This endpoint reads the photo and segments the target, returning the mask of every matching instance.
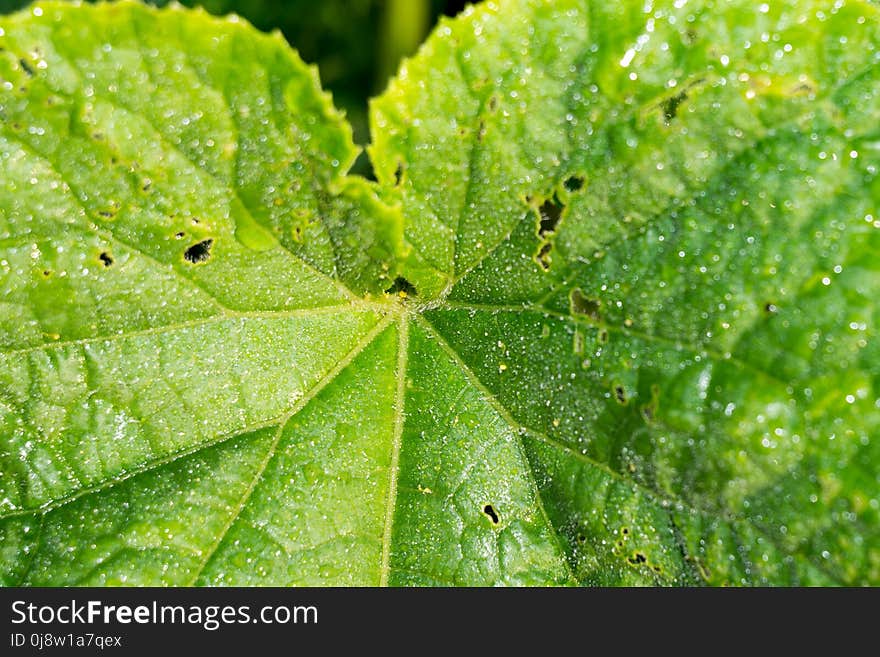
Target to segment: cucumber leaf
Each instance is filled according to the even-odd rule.
[[[87,7],[45,2],[0,21],[0,573],[6,585],[222,585],[875,584],[880,582],[880,258],[880,13],[871,3],[599,2],[508,0],[482,4],[442,23],[371,108],[373,183],[347,173],[357,154],[349,128],[318,85],[317,77],[278,36],[180,7],[159,10],[128,2]]]

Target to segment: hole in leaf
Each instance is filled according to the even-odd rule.
[[[35,72],[31,65],[24,59],[20,57],[19,62],[22,69],[29,77],[33,77]]]
[[[545,201],[539,208],[540,219],[538,233],[538,237],[545,237],[549,234],[555,232],[559,223],[564,206],[558,202],[555,197]]]
[[[175,233],[174,237],[177,239],[181,239],[185,236],[185,232],[184,231],[180,231],[176,233]]]
[[[652,422],[655,416],[656,411],[656,407],[654,403],[650,403],[643,406],[641,410],[643,416],[647,422]]]
[[[42,276],[46,278],[47,278],[51,277],[52,273],[52,271],[50,270],[43,270],[42,272]]]
[[[551,262],[550,254],[552,250],[553,246],[551,242],[545,240],[536,256],[536,259],[539,265],[546,271],[550,270]]]
[[[399,161],[395,170],[394,175],[394,182],[395,186],[400,186],[403,180],[404,172],[404,165],[402,161]]]
[[[602,329],[598,334],[598,341],[602,344],[604,344],[608,342],[609,336],[608,332],[606,329]]]
[[[647,558],[641,553],[637,552],[632,556],[628,558],[628,561],[633,564],[641,564],[647,562]]]
[[[688,97],[687,90],[682,90],[681,92],[667,99],[661,103],[661,107],[666,125],[670,124],[677,114],[678,108]]]
[[[494,112],[498,106],[498,98],[496,95],[492,95],[488,100],[487,107],[490,112]]]
[[[417,296],[417,288],[405,278],[401,276],[397,276],[390,287],[386,289],[386,293],[391,294],[396,294],[404,298],[410,296]]]
[[[483,508],[483,513],[487,515],[493,524],[497,525],[500,522],[499,517],[493,506],[490,504],[486,504]]]
[[[765,304],[764,308],[765,312],[769,314],[773,314],[777,313],[778,309],[778,307],[774,304],[769,302]]]
[[[625,405],[628,403],[628,399],[624,387],[620,385],[616,385],[614,388],[615,398],[620,404]]]
[[[698,78],[687,83],[675,94],[659,102],[658,106],[663,116],[664,124],[668,127],[676,117],[680,108],[681,104],[688,100],[691,90],[695,87],[703,86],[706,82],[706,78]]]
[[[625,528],[622,528],[622,532],[624,535],[628,535],[629,534],[629,530],[627,527],[623,527]]]
[[[564,181],[563,185],[566,190],[570,192],[574,192],[578,191],[582,189],[585,181],[583,177],[574,175],[576,176],[571,176]]]
[[[478,125],[477,136],[477,141],[482,142],[484,137],[486,133],[486,125],[484,121],[480,120]]]
[[[583,534],[578,534],[576,538],[577,542],[582,544],[586,542],[586,536]]]
[[[210,258],[210,252],[214,239],[207,239],[190,246],[184,253],[185,260],[194,264],[206,261]]]
[[[112,257],[108,252],[104,251],[99,254],[99,259],[105,267],[109,267],[113,265],[114,261]]]
[[[600,310],[601,304],[599,300],[587,297],[583,293],[579,288],[574,288],[570,293],[570,314],[587,316],[595,321],[602,321]]]

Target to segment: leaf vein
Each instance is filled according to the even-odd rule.
[[[214,542],[206,552],[204,558],[188,585],[192,586],[196,584],[204,570],[212,559],[217,553],[224,539],[244,509],[261,479],[265,471],[275,454],[282,437],[285,428],[291,419],[306,406],[380,334],[384,331],[391,322],[394,317],[388,316],[381,321],[354,346],[316,385],[312,387],[280,421],[275,435],[266,455],[257,469],[242,497],[232,514]]]
[[[507,410],[446,341],[443,337],[423,315],[417,315],[417,321],[436,338],[438,343],[441,347],[458,366],[469,381],[480,393],[484,399],[503,420],[507,423],[514,435],[514,441],[519,456],[524,464],[529,463],[525,455],[521,437],[525,428],[514,419]],[[534,495],[536,509],[546,523],[552,534],[555,546],[566,568],[566,572],[570,581],[576,581],[575,577],[560,538],[558,530],[550,520],[543,503],[541,493],[530,469],[526,468],[528,483]]]
[[[382,539],[382,551],[380,569],[380,586],[387,587],[389,583],[389,576],[391,568],[391,545],[393,537],[393,527],[397,496],[397,487],[399,475],[399,461],[405,417],[405,397],[409,339],[408,334],[408,321],[405,314],[401,314],[398,331],[398,351],[395,399],[395,412],[389,472],[389,483],[388,494]]]

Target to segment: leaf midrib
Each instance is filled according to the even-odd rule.
[[[121,331],[92,337],[55,341],[6,350],[0,350],[0,356],[17,356],[52,349],[61,349],[73,346],[80,346],[98,343],[109,343],[146,336],[157,335],[239,319],[277,319],[309,317],[340,313],[349,310],[364,312],[370,311],[382,313],[388,310],[389,305],[365,301],[353,302],[279,311],[244,311],[226,310],[220,313],[200,318],[128,331]]]
[[[665,509],[671,501],[690,512],[711,520],[720,520],[729,524],[744,522],[754,528],[783,553],[804,558],[814,567],[839,585],[845,585],[847,581],[814,558],[794,553],[780,543],[777,537],[764,526],[736,513],[730,509],[712,509],[699,506],[670,492],[657,490],[612,468],[608,465],[576,450],[542,432],[519,423],[462,359],[457,352],[442,336],[424,316],[418,315],[419,322],[434,335],[441,346],[458,365],[487,401],[505,421],[517,437],[517,445],[521,448],[521,435],[528,435],[590,467],[598,469],[614,479],[641,492]],[[462,304],[453,306],[448,302],[437,309],[444,310],[486,310],[477,304]],[[538,503],[557,541],[559,540],[559,530],[547,517],[538,491]],[[543,309],[525,307],[488,307],[493,310],[507,310],[547,312]],[[784,383],[769,373],[756,369],[756,371],[780,383]],[[561,318],[576,321],[573,317],[551,312]],[[529,469],[529,480],[534,481],[533,473]],[[644,339],[651,339],[651,334],[644,334]],[[624,328],[620,332],[630,332]],[[744,366],[753,367],[744,362]],[[678,344],[679,349],[684,345]]]
[[[519,423],[423,314],[424,308],[408,308],[402,303],[381,303],[362,301],[365,306],[384,313],[384,317],[289,410],[276,418],[226,434],[215,440],[197,445],[127,473],[123,476],[78,490],[72,495],[37,509],[23,509],[2,515],[0,519],[21,516],[38,516],[41,523],[47,514],[87,495],[98,494],[141,474],[154,470],[223,443],[245,433],[263,428],[278,427],[273,440],[241,499],[222,530],[205,554],[189,584],[195,584],[221,546],[225,537],[240,516],[274,456],[289,421],[301,411],[393,323],[398,323],[398,353],[395,376],[394,422],[389,473],[389,490],[386,502],[381,542],[382,550],[379,568],[380,585],[388,586],[391,573],[398,569],[392,565],[394,516],[398,493],[399,457],[405,420],[404,409],[409,339],[408,334],[409,322],[416,322],[434,338],[483,398],[505,422],[514,434],[517,451],[528,467],[528,460],[523,450],[522,435],[528,435],[645,494],[656,503],[663,505],[671,501],[692,512],[709,519],[730,522],[747,521],[731,511],[720,512],[702,508],[665,491],[658,491],[611,468],[606,464],[584,455],[538,431]],[[527,467],[527,478],[534,492],[537,510],[551,532],[559,553],[563,557],[569,581],[576,581],[567,552],[563,546],[559,530],[549,518],[531,468]],[[220,315],[185,324],[202,325],[244,316],[295,317],[308,316],[309,310],[276,312],[236,313],[231,316]],[[488,310],[484,305],[442,301],[430,304],[433,310]],[[548,312],[542,308],[489,306],[494,310]],[[789,554],[762,526],[749,523],[782,551]],[[811,563],[834,581],[841,581],[839,577],[811,559]],[[134,332],[93,339],[89,341],[135,337]],[[327,307],[323,312],[350,309],[352,304],[341,304],[334,307]],[[159,332],[176,328],[172,325],[136,333]],[[549,313],[558,315],[560,319],[577,320],[560,313]],[[34,350],[61,344],[27,348]],[[652,339],[647,333],[643,338]]]
[[[275,312],[271,311],[238,312],[234,311],[205,318],[135,331],[117,333],[90,338],[45,344],[1,352],[0,356],[13,356],[54,349],[98,343],[108,343],[150,335],[159,335],[240,319],[271,319],[298,318],[348,312],[355,310],[378,313],[381,317],[377,323],[354,348],[358,350],[354,357],[380,333],[374,333],[379,326],[385,327],[397,316],[396,305],[363,300],[358,304],[341,304],[313,309],[302,309]],[[118,476],[101,480],[74,490],[68,494],[38,507],[24,507],[0,515],[0,519],[49,513],[86,495],[99,493],[134,477],[221,444],[243,434],[274,426],[288,419],[301,409],[303,401],[309,401],[317,392],[313,386],[292,408],[274,418],[248,425],[220,435],[216,439],[202,442],[165,455],[161,458],[149,461]],[[315,385],[322,388],[329,383],[326,373]],[[339,374],[339,363],[345,361],[349,353],[327,373]]]
[[[260,464],[239,503],[215,541],[207,551],[203,560],[196,570],[187,586],[192,586],[197,582],[205,568],[216,553],[228,532],[239,517],[260,481],[266,469],[273,458],[289,421],[304,408],[352,362],[367,346],[391,324],[394,319],[394,315],[389,314],[379,322],[330,370],[282,417],[278,424],[278,428],[265,457]]]
[[[382,552],[380,570],[380,586],[388,586],[391,567],[391,554],[394,517],[396,507],[399,473],[399,462],[403,431],[405,420],[405,399],[409,341],[409,321],[405,313],[401,313],[398,325],[398,351],[396,375],[395,410],[392,440],[392,450],[389,471],[389,482],[382,539]]]

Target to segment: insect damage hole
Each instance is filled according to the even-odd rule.
[[[386,289],[386,294],[395,294],[403,298],[417,295],[417,288],[405,278],[401,276],[397,276],[390,287]]]
[[[544,271],[549,271],[552,262],[551,253],[553,246],[551,242],[545,241],[541,245],[539,250],[535,257],[538,263]]]
[[[686,102],[689,98],[691,91],[704,85],[708,81],[704,78],[698,78],[688,83],[675,94],[666,98],[659,103],[659,107],[662,113],[664,124],[669,127],[678,114],[681,105]]]
[[[561,218],[564,207],[554,196],[544,202],[539,208],[539,216],[538,237],[545,238],[550,234],[555,233]]]
[[[481,119],[478,124],[478,128],[476,133],[476,137],[478,142],[482,142],[486,134],[487,128],[485,121]]]
[[[574,175],[567,178],[563,183],[564,188],[569,192],[575,192],[579,191],[583,188],[585,181],[584,177],[576,175]]]
[[[493,525],[499,525],[500,519],[492,504],[486,504],[482,510],[485,515],[489,518]]]
[[[571,289],[569,297],[570,305],[570,313],[573,315],[580,315],[585,316],[597,322],[602,320],[600,311],[601,303],[599,300],[588,297],[578,288]]]
[[[667,126],[670,125],[673,120],[677,116],[678,108],[688,97],[687,91],[684,90],[679,93],[667,99],[661,103],[661,109],[663,113],[664,122]]]
[[[114,260],[112,256],[108,252],[104,251],[99,254],[99,259],[104,266],[108,268],[114,264]]]
[[[105,208],[97,211],[97,214],[104,219],[109,220],[114,220],[119,212],[120,208],[119,202],[111,201],[109,205]]]
[[[195,264],[207,261],[210,257],[210,253],[214,240],[212,239],[207,239],[189,246],[184,253],[184,259],[189,262]]]
[[[22,70],[30,77],[34,76],[35,72],[33,68],[24,58],[19,58],[19,64]]]
[[[541,240],[534,258],[538,265],[545,271],[549,270],[552,262],[551,253],[553,249],[553,239],[556,233],[565,207],[555,195],[545,200],[538,210],[537,235]],[[526,200],[531,203],[533,197],[529,196]]]

